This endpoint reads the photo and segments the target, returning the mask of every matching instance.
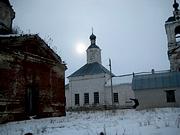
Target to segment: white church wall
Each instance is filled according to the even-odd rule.
[[[118,93],[118,98],[119,102],[114,104],[118,105],[116,106],[123,107],[128,107],[133,105],[133,104],[130,99],[130,98],[134,98],[134,91],[132,90],[131,83],[127,83],[123,84],[113,85],[113,93]],[[106,86],[105,89],[106,93],[109,93],[106,96],[106,103],[109,105],[113,104],[112,103],[111,88],[111,86]]]
[[[65,91],[66,105],[66,110],[69,106],[70,108],[71,103],[70,105],[71,101],[71,99],[69,86],[67,87],[65,87]]]
[[[101,50],[98,48],[90,48],[92,49],[88,49],[87,52],[87,63],[90,63],[97,62],[101,64]]]
[[[69,78],[70,82],[69,83],[69,90],[65,93],[68,95],[66,95],[68,100],[67,103],[67,108],[72,107],[72,108],[81,106],[89,106],[84,104],[84,93],[89,93],[89,105],[94,105],[94,92],[99,92],[99,105],[104,105],[104,98],[105,92],[104,94],[105,78],[105,74],[101,74],[99,75],[92,75],[81,77],[75,77]],[[79,105],[75,105],[75,94],[79,94],[80,103]]]
[[[169,89],[165,88],[163,89],[156,89],[140,90],[135,90],[135,95],[139,102],[139,106],[136,109],[138,110],[150,108],[165,107],[180,107],[180,88],[173,88]],[[168,90],[174,90],[175,92],[175,102],[167,102],[167,100],[166,91],[170,91]]]

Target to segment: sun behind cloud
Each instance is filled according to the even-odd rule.
[[[87,48],[85,44],[81,42],[80,42],[76,44],[76,52],[81,55],[84,54],[85,54]]]

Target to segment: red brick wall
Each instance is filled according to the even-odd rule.
[[[6,115],[0,116],[0,121],[8,121],[26,119],[29,117],[25,111],[25,96],[27,88],[27,86],[33,82],[33,83],[37,84],[39,92],[38,101],[38,106],[37,115],[38,117],[59,116],[65,115],[65,93],[64,70],[65,72],[64,66],[60,67],[59,68],[58,72],[54,70],[53,66],[57,66],[56,65],[52,65],[44,62],[36,62],[31,60],[25,59],[24,60],[16,58],[12,61],[6,61],[2,63],[0,63],[0,65],[7,65],[5,66],[0,67],[0,88],[1,94],[0,101],[1,99],[0,106],[0,113],[5,112],[9,115]],[[4,103],[6,104],[5,107],[6,108],[3,112]]]

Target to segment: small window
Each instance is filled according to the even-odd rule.
[[[113,93],[114,95],[114,103],[118,103],[119,101],[118,97],[118,93]]]
[[[89,104],[89,93],[84,93],[84,104]]]
[[[175,99],[175,91],[173,90],[170,90],[166,91],[166,94],[167,102],[176,102]]]
[[[79,105],[79,94],[75,94],[75,105]]]
[[[99,104],[99,92],[94,92],[94,104]]]

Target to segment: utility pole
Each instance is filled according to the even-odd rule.
[[[111,92],[112,104],[112,108],[114,104],[114,101],[113,92],[112,79],[112,74],[111,63],[111,59],[109,59],[109,63],[110,71],[110,77],[111,81],[110,79],[111,83],[110,86],[111,84]]]

